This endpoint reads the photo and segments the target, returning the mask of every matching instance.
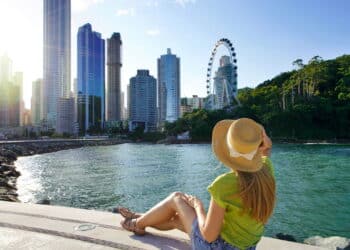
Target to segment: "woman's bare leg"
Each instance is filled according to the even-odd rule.
[[[143,229],[148,226],[153,227],[157,226],[163,230],[168,229],[172,229],[175,227],[189,234],[191,233],[192,223],[196,216],[195,210],[184,201],[183,194],[179,192],[175,192],[159,203],[144,214],[141,217],[137,218],[136,225],[138,228]],[[172,219],[176,215],[180,218],[172,221]]]
[[[178,229],[182,231],[184,231],[184,229],[179,217],[178,214],[175,214],[171,219],[160,224],[150,226],[159,230],[165,231],[174,229]],[[119,207],[119,213],[125,218],[138,218],[142,216],[143,214],[144,213],[134,212],[133,212],[128,209],[124,207]]]

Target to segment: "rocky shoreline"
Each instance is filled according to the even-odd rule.
[[[28,156],[38,154],[48,153],[63,150],[83,147],[90,146],[105,146],[119,144],[127,142],[122,140],[114,139],[107,139],[105,140],[52,140],[44,141],[40,140],[32,141],[23,141],[7,143],[7,142],[0,143],[0,200],[6,201],[19,202],[16,185],[17,183],[17,179],[20,175],[20,172],[16,170],[15,162],[19,156]]]

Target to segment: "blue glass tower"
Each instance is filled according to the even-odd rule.
[[[180,114],[180,59],[176,55],[172,54],[170,49],[167,49],[167,54],[161,56],[158,60],[158,94],[159,116],[159,120],[160,124],[164,124],[164,121],[174,122],[179,118]]]
[[[77,67],[78,71],[77,76],[77,106],[78,104],[77,113],[78,116],[79,132],[84,135],[89,129],[92,130],[103,128],[105,119],[105,42],[100,33],[92,31],[92,28],[90,24],[86,24],[79,28],[78,34]]]

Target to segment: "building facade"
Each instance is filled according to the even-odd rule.
[[[35,125],[40,125],[42,118],[42,97],[43,99],[42,90],[42,79],[38,79],[32,83],[32,89],[31,108],[31,116],[32,124]]]
[[[0,84],[9,82],[11,80],[12,76],[12,60],[6,55],[2,55],[0,58]]]
[[[5,55],[0,58],[0,128],[20,127],[21,123],[21,105],[23,104],[22,95],[23,81],[22,72],[16,72],[13,76],[12,71],[12,62],[10,58],[6,55]]]
[[[92,31],[92,27],[89,23],[79,28],[77,43],[78,47],[77,84],[76,89],[77,87],[77,119],[79,126],[79,131],[81,134],[85,134],[87,130],[94,128],[94,129],[103,128],[105,120],[105,42],[101,37],[100,33]]]
[[[136,76],[130,79],[130,83],[128,87],[128,92],[129,130],[133,130],[137,127],[143,127],[146,132],[151,131],[155,131],[157,128],[157,82],[155,78],[149,74],[149,70],[138,70]]]
[[[57,133],[64,134],[74,134],[74,102],[75,104],[74,98],[70,97],[66,98],[59,98],[58,103],[58,110],[57,129],[55,130],[60,131]]]
[[[236,69],[230,60],[230,56],[222,56],[220,59],[220,66],[215,74],[214,81],[214,91],[217,105],[216,109],[221,109],[226,106],[231,105],[230,101],[234,100],[237,95],[237,76]]]
[[[196,109],[200,109],[204,108],[205,104],[205,98],[198,97],[198,95],[193,95],[193,96],[189,98],[187,97],[181,98],[180,114],[181,118],[184,114],[185,113],[189,113]]]
[[[0,86],[0,127],[6,127],[4,128],[13,127],[19,127],[20,123],[21,109],[20,110],[21,104],[20,95],[21,89],[20,91],[20,86],[15,85],[11,82],[7,82],[9,83],[2,83]]]
[[[22,126],[24,125],[24,119],[25,106],[23,98],[23,72],[14,72],[13,77],[13,81],[12,81],[14,85],[19,87],[19,103],[20,101],[19,107],[20,117],[19,121],[21,127]]]
[[[107,39],[107,95],[107,103],[106,107],[107,111],[107,121],[111,122],[116,121],[121,121],[121,113],[122,109],[121,104],[121,75],[122,59],[121,55],[122,49],[122,42],[120,33],[113,33],[111,38]]]
[[[43,33],[44,37],[43,66],[43,111],[44,119],[48,122],[49,127],[56,128],[57,124],[59,98],[69,98],[71,75],[71,0],[44,0],[44,28]],[[62,132],[57,129],[58,134]]]
[[[157,62],[158,66],[158,95],[159,117],[159,123],[162,124],[166,121],[172,122],[177,120],[180,116],[180,59],[176,55],[172,54],[170,49],[167,49],[167,54],[163,55],[159,58]]]

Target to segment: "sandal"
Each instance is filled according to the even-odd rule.
[[[123,207],[117,207],[113,209],[114,214],[115,213],[118,213],[122,215],[125,219],[135,219],[140,217],[140,215],[131,211],[127,208]]]
[[[121,221],[121,225],[124,229],[134,233],[135,235],[139,235],[140,236],[145,235],[146,232],[145,229],[141,229],[136,226],[137,219],[125,219],[122,223]]]

